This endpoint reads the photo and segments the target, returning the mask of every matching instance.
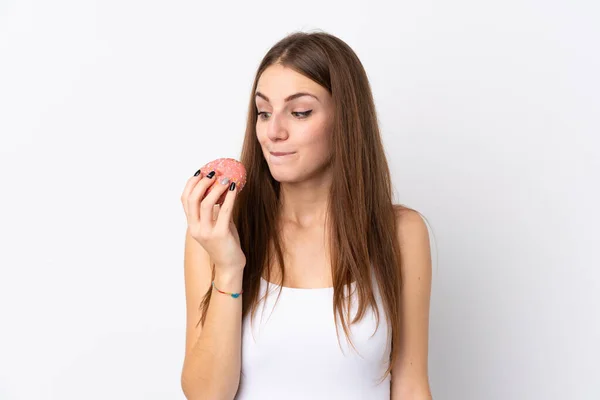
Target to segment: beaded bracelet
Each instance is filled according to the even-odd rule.
[[[219,292],[223,294],[229,295],[234,298],[238,298],[243,292],[243,289],[242,291],[238,293],[234,293],[226,292],[219,290],[215,285],[214,281],[212,281],[212,285],[214,289],[215,289]]]

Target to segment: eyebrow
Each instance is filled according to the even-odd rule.
[[[300,92],[291,95],[285,98],[284,101],[287,102],[303,96],[309,96],[314,98],[318,101],[320,102],[320,101],[317,96],[314,95],[306,92]],[[259,97],[265,100],[265,101],[270,102],[269,98],[265,95],[258,91],[255,94],[256,97]]]

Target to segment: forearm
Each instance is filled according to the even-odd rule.
[[[426,371],[425,373],[415,375],[404,374],[403,376],[397,376],[392,379],[391,392],[391,400],[432,400],[432,395]]]
[[[242,300],[241,296],[236,298],[220,293],[213,289],[204,324],[198,339],[186,359],[182,375],[182,388],[188,400],[207,399],[233,399],[238,388],[241,368],[241,322]],[[240,292],[242,288],[243,269],[225,274],[217,273],[215,277],[215,286],[221,290],[229,292]]]
[[[432,400],[432,395],[428,384],[425,384],[408,387],[404,387],[393,389],[391,396],[391,400]]]

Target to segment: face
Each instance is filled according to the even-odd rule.
[[[272,65],[263,72],[258,81],[255,102],[259,114],[256,125],[257,137],[273,178],[280,182],[299,182],[324,170],[328,165],[331,155],[331,132],[333,109],[331,96],[327,90],[308,78],[288,68],[278,65]],[[277,153],[292,153],[278,155]]]

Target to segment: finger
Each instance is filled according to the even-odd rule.
[[[214,182],[210,192],[203,199],[200,204],[200,225],[206,228],[212,228],[214,225],[213,216],[214,208],[216,203],[223,193],[228,187],[228,183],[222,184],[224,177],[220,177],[218,181],[213,178]]]
[[[231,191],[231,184],[230,182],[223,204],[220,208],[215,226],[215,229],[222,229],[224,230],[229,229],[229,225],[231,221],[232,212],[235,199],[237,196],[238,189],[236,185]]]
[[[198,171],[198,175],[195,175],[188,179],[185,186],[181,196],[181,200],[186,214],[188,213],[188,199],[193,189],[197,184],[203,177],[203,174]]]
[[[220,205],[218,204],[216,204],[213,208],[212,216],[212,220],[215,221],[217,220],[219,213],[220,209]]]
[[[200,212],[200,206],[201,200],[204,196],[209,187],[215,182],[215,178],[213,174],[209,179],[210,173],[201,179],[192,190],[189,196],[187,201],[188,207],[187,214],[188,212],[188,224],[193,223],[198,223],[201,217]]]

